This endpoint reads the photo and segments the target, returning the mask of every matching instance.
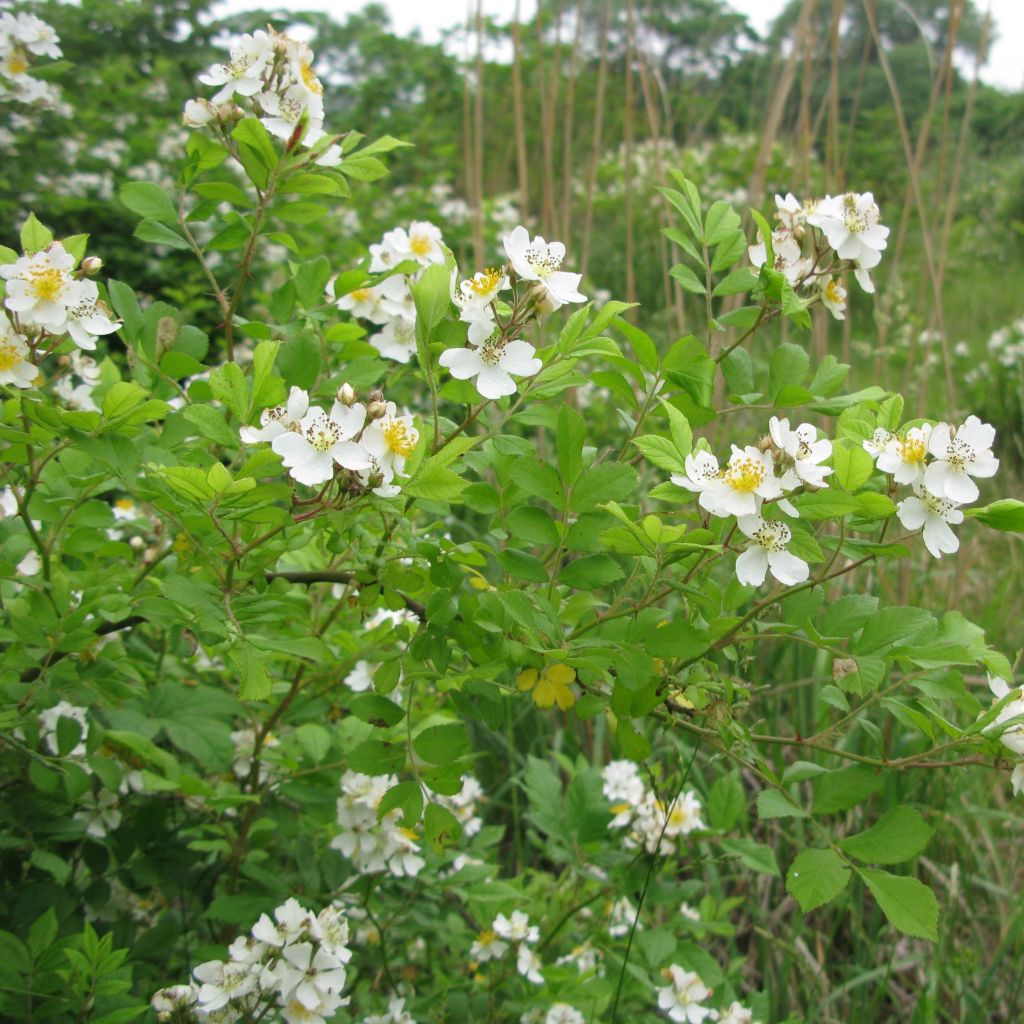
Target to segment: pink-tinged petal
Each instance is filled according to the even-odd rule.
[[[967,504],[976,500],[979,495],[979,488],[965,472],[950,471],[947,475],[945,483],[945,496],[960,504]]]
[[[362,470],[369,469],[372,465],[371,457],[365,448],[360,444],[349,441],[344,441],[333,446],[331,453],[335,461],[344,468],[352,470]]]
[[[767,560],[773,576],[781,583],[787,586],[793,586],[806,581],[809,577],[809,564],[788,551],[767,552]]]
[[[516,393],[516,385],[508,373],[499,366],[485,366],[477,376],[476,385],[478,391],[482,397],[493,400]]]
[[[949,424],[940,422],[933,427],[929,436],[928,443],[928,451],[933,457],[942,458],[946,455],[951,441],[951,429]]]
[[[534,346],[523,340],[515,340],[506,344],[498,362],[499,366],[507,372],[525,376],[532,376],[539,372],[543,366],[542,360],[534,357],[535,350]]]
[[[762,547],[752,547],[738,556],[735,566],[736,576],[740,583],[752,586],[760,586],[764,583],[768,569],[768,554]]]
[[[478,350],[467,348],[460,349],[449,349],[442,352],[439,361],[440,365],[448,369],[452,377],[459,380],[471,379],[485,369],[487,365],[482,359]]]

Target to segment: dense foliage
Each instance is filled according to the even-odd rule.
[[[1013,496],[1021,439],[1021,313],[951,345],[948,319],[909,312],[933,259],[920,209],[904,207],[912,170],[889,176],[887,148],[838,177],[830,143],[821,155],[748,134],[749,94],[768,69],[743,21],[712,1],[647,7],[662,69],[635,61],[630,5],[575,23],[544,5],[516,63],[487,66],[491,80],[535,67],[539,119],[488,106],[493,149],[462,149],[463,112],[484,95],[445,50],[391,35],[378,9],[339,25],[313,17],[315,46],[249,18],[225,41],[198,0],[114,5],[90,0],[1,16],[6,146],[38,145],[39,160],[4,162],[0,335],[0,775],[4,789],[0,1014],[11,1020],[423,1024],[430,1022],[762,1021],[1017,1019],[1022,913],[1016,893],[1019,820],[1005,806],[1024,785],[1024,698],[1015,678],[1019,583],[1010,570],[1024,509]],[[643,107],[610,115],[582,175],[571,166],[572,130],[551,90],[564,60],[602,64],[605,76],[658,78],[671,96],[649,138],[632,136]],[[902,21],[854,16],[843,47],[913,55]],[[939,4],[917,4],[934,47],[979,46],[977,21],[954,39]],[[972,245],[1014,244],[984,195],[955,225],[968,238],[983,210],[993,233]],[[577,78],[582,137],[602,104],[596,74]],[[963,579],[984,580],[984,596],[957,604]],[[950,287],[970,287],[951,262]]]

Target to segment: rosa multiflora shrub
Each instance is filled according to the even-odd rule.
[[[809,200],[778,196],[774,227],[755,210],[756,238],[726,202],[706,204],[685,176],[663,194],[680,219],[668,233],[684,257],[672,276],[699,304],[694,333],[671,342],[645,334],[627,303],[591,304],[565,246],[517,225],[492,248],[488,267],[457,267],[440,226],[421,220],[389,230],[354,267],[318,250],[316,224],[387,170],[380,158],[401,143],[332,133],[311,51],[270,30],[246,36],[200,82],[213,91],[185,107],[191,133],[175,191],[136,181],[120,189],[141,245],[192,252],[209,284],[210,332],[110,276],[83,234],[54,239],[41,209],[21,225],[20,248],[0,250],[3,484],[0,544],[4,806],[3,1014],[52,1021],[369,1022],[666,1020],[734,1024],[785,1017],[788,1009],[741,970],[734,919],[751,884],[791,893],[795,913],[812,914],[847,891],[876,903],[892,929],[931,942],[940,931],[938,899],[912,866],[933,835],[926,808],[872,801],[888,777],[967,762],[1010,771],[1015,790],[1024,784],[1024,701],[1009,662],[965,616],[934,601],[884,607],[875,593],[878,567],[910,558],[956,558],[964,532],[1022,529],[1024,504],[999,498],[995,430],[973,414],[907,420],[902,398],[872,385],[844,391],[849,367],[776,337],[780,321],[797,337],[815,315],[844,317],[851,283],[870,293],[889,233],[869,191]],[[775,644],[813,649],[822,698],[816,734],[768,735],[764,705],[792,699],[758,674],[758,652]],[[783,863],[758,830],[774,819],[802,827]]]

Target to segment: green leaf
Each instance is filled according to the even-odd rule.
[[[850,867],[833,850],[812,848],[802,851],[795,859],[786,874],[786,889],[796,899],[802,910],[806,913],[832,901],[847,887],[850,877]]]
[[[586,425],[582,416],[567,404],[562,404],[558,414],[556,438],[556,452],[561,478],[567,488],[572,486],[583,470],[582,452],[586,434]]]
[[[757,796],[757,809],[759,818],[765,820],[786,817],[809,817],[808,812],[794,803],[792,799],[785,793],[776,789],[764,789]]]
[[[396,744],[370,738],[348,753],[347,764],[351,770],[372,776],[392,774],[401,770],[405,763],[406,757],[404,744]]]
[[[589,510],[605,502],[614,500],[621,501],[633,494],[637,477],[636,470],[627,465],[615,463],[601,463],[584,471],[572,491],[571,504],[573,511],[580,512]]]
[[[141,403],[146,397],[146,392],[137,384],[130,382],[118,381],[111,386],[104,397],[101,408],[103,417],[108,420],[112,420],[129,412]]]
[[[462,828],[452,812],[446,808],[434,803],[427,803],[424,815],[424,831],[426,839],[436,850],[458,839],[462,832]]]
[[[131,181],[122,185],[118,193],[118,197],[124,206],[141,218],[146,218],[166,224],[176,224],[178,220],[177,211],[170,197],[158,184],[142,181]]]
[[[209,380],[210,387],[215,397],[227,406],[242,423],[247,422],[249,395],[247,383],[241,368],[235,363],[226,363],[211,372]]]
[[[685,415],[670,402],[662,398],[661,403],[669,419],[671,436],[679,452],[683,458],[691,452],[693,440],[692,430],[689,421]]]
[[[358,694],[350,703],[350,710],[358,718],[375,726],[384,728],[394,726],[404,718],[404,710],[392,700],[377,693]]]
[[[303,749],[314,763],[321,763],[331,748],[331,735],[327,728],[318,723],[306,722],[298,726],[295,731],[295,735]]]
[[[450,502],[458,498],[467,485],[467,481],[445,466],[430,459],[425,462],[413,480],[404,485],[403,491],[411,497],[434,501]]]
[[[622,578],[624,574],[618,563],[610,555],[595,554],[579,558],[569,563],[560,573],[559,583],[578,590],[591,590],[608,584]]]
[[[402,810],[402,824],[406,827],[415,827],[419,822],[423,808],[423,794],[420,785],[414,781],[399,782],[387,790],[377,808],[378,820],[395,808]]]
[[[901,932],[913,937],[923,938],[934,942],[938,941],[938,903],[932,890],[917,879],[907,876],[900,876],[878,869],[862,868],[859,873],[890,923]]]
[[[652,373],[656,373],[659,363],[658,353],[655,344],[648,334],[617,316],[613,322],[615,326],[629,341],[638,360],[645,369]]]
[[[470,749],[470,740],[465,726],[460,723],[432,726],[419,733],[413,740],[413,749],[417,756],[433,764],[447,764],[469,753]]]
[[[45,249],[50,245],[53,240],[52,232],[37,220],[34,214],[30,213],[21,228],[20,239],[23,250],[29,254]]]
[[[771,356],[769,373],[771,397],[776,400],[785,387],[800,385],[806,378],[809,368],[809,356],[802,347],[792,344],[782,344],[775,349]]]
[[[676,445],[669,439],[654,435],[646,435],[632,439],[632,443],[643,455],[645,459],[653,465],[670,472],[682,472],[684,468],[684,457],[680,455]]]
[[[423,272],[419,281],[411,283],[410,288],[417,312],[417,330],[422,329],[427,340],[431,340],[434,331],[451,307],[450,286],[451,271],[443,264],[433,264]]]
[[[736,771],[717,779],[709,791],[707,803],[708,822],[715,828],[728,831],[741,819],[746,809],[746,796]]]
[[[230,651],[231,659],[239,673],[240,679],[238,695],[240,700],[259,701],[268,700],[272,691],[272,685],[264,663],[264,655],[248,644],[244,644]]]
[[[968,508],[964,510],[966,515],[977,519],[988,526],[1001,531],[1010,532],[1024,532],[1024,502],[1013,499],[1001,499],[986,506],[978,508]]]
[[[670,273],[671,277],[678,282],[683,289],[694,294],[702,295],[706,293],[706,289],[705,284],[701,282],[694,271],[684,264],[677,264],[671,268]]]
[[[723,852],[736,857],[745,867],[758,873],[777,877],[781,874],[774,852],[770,846],[747,839],[722,839],[719,845]]]
[[[924,609],[910,606],[890,606],[879,611],[867,622],[861,635],[854,647],[854,653],[858,655],[884,653],[898,645],[902,645],[926,631],[937,626],[934,617]]]
[[[918,855],[925,847],[933,834],[933,830],[925,821],[918,811],[905,805],[899,805],[885,813],[876,823],[866,830],[841,840],[838,845],[848,854],[864,862],[878,864],[894,864],[904,862]]]
[[[696,337],[688,336],[676,342],[671,348],[664,361],[665,375],[674,384],[684,389],[697,405],[707,409],[711,406],[716,365],[706,352],[703,345]]]
[[[832,462],[834,469],[833,479],[840,487],[849,492],[855,491],[869,479],[874,470],[874,463],[869,453],[860,446],[845,440],[839,440],[833,446]]]
[[[812,784],[814,789],[814,814],[830,814],[844,811],[866,800],[881,788],[884,777],[864,766],[853,765],[848,767],[837,769],[816,778]]]
[[[719,199],[711,205],[705,218],[704,231],[704,243],[710,247],[717,245],[734,235],[741,222],[740,217],[729,203]]]
[[[164,224],[152,219],[144,219],[139,224],[134,233],[135,238],[155,244],[164,245],[171,248],[184,250],[190,248],[189,243],[179,234]]]

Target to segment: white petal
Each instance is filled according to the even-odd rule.
[[[493,400],[516,393],[516,385],[508,373],[499,366],[489,366],[485,365],[478,374],[476,382],[477,389],[482,397]]]
[[[439,361],[440,365],[448,369],[452,377],[459,380],[469,379],[480,373],[486,366],[482,359],[478,350],[469,348],[449,349],[442,352]]]
[[[759,546],[755,546],[740,554],[737,559],[735,569],[737,579],[745,585],[758,586],[763,585],[767,572],[769,563],[767,552]]]
[[[540,359],[534,357],[535,350],[534,346],[523,340],[515,340],[506,344],[499,360],[499,367],[508,372],[523,376],[531,376],[539,372],[543,365]]]
[[[789,587],[805,581],[809,578],[809,567],[808,563],[787,551],[767,553],[767,560],[773,575],[778,581]]]

